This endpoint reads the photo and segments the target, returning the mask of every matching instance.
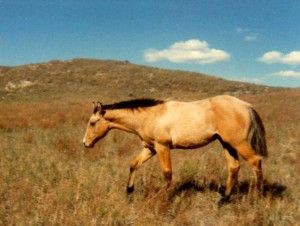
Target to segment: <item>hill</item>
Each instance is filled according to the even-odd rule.
[[[268,87],[239,82],[229,81],[215,77],[193,72],[169,70],[137,65],[126,62],[106,60],[75,59],[70,61],[51,61],[46,63],[25,65],[16,67],[0,67],[0,95],[2,99],[58,99],[69,98],[73,99],[94,98],[100,98],[104,100],[113,99],[123,99],[143,97],[168,98],[166,97],[185,99],[197,99],[224,93],[233,95],[267,93],[277,91],[281,88]]]

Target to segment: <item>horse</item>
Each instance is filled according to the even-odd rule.
[[[185,149],[198,148],[206,145],[215,140],[219,140],[223,147],[228,166],[228,175],[225,192],[222,196],[218,203],[221,205],[228,202],[240,168],[239,159],[241,155],[250,165],[253,170],[255,178],[255,190],[261,193],[263,189],[262,157],[267,157],[267,151],[264,126],[260,117],[252,105],[235,97],[225,95],[221,95],[210,98],[191,102],[166,101],[151,99],[136,99],[112,104],[104,105],[100,102],[94,103],[94,108],[93,113],[89,120],[84,138],[83,143],[86,148],[92,148],[98,140],[102,138],[112,129],[117,129],[138,135],[142,142],[143,148],[140,154],[131,162],[129,178],[127,186],[127,192],[131,194],[134,190],[134,182],[136,171],[141,165],[155,155],[159,158],[166,183],[167,188],[170,186],[172,178],[172,169],[170,155],[170,149]]]

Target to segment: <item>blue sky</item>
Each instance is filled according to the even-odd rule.
[[[42,62],[53,60],[68,60],[74,58],[86,58],[127,60],[133,63],[157,67],[194,71],[217,76],[227,79],[277,86],[300,87],[300,0],[165,0],[101,0],[5,0],[0,0],[0,65],[11,66]]]

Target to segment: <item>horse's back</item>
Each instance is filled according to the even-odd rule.
[[[250,104],[239,99],[235,97],[227,95],[216,96],[211,98],[190,102],[170,101],[166,103],[167,109],[167,113],[176,118],[187,118],[195,116],[199,117],[203,116],[204,117],[209,117],[210,114],[215,114],[216,110],[217,111],[223,110],[224,112],[231,111],[239,111],[244,112],[248,111]]]
[[[185,124],[192,121],[205,121],[210,114],[212,113],[211,110],[211,104],[209,100],[207,99],[204,100],[202,100],[191,102],[187,102],[171,101],[166,103],[166,111],[165,118],[166,120],[172,122],[170,123],[176,122],[176,124],[180,124],[185,123]]]
[[[207,99],[208,100],[215,105],[220,106],[226,106],[226,108],[227,108],[236,109],[234,108],[242,109],[242,108],[246,109],[247,107],[247,110],[249,106],[251,106],[250,104],[242,100],[232,96],[226,95],[221,95],[217,96]]]

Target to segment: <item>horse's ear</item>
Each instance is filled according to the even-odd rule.
[[[94,101],[92,102],[93,106],[93,113],[96,113],[97,111],[96,105]]]
[[[98,113],[97,112],[101,113],[102,111],[102,106],[101,102],[98,101],[96,105],[94,101],[93,103],[94,109],[94,113]]]
[[[102,111],[102,103],[98,101],[97,105],[97,109],[100,114]]]

